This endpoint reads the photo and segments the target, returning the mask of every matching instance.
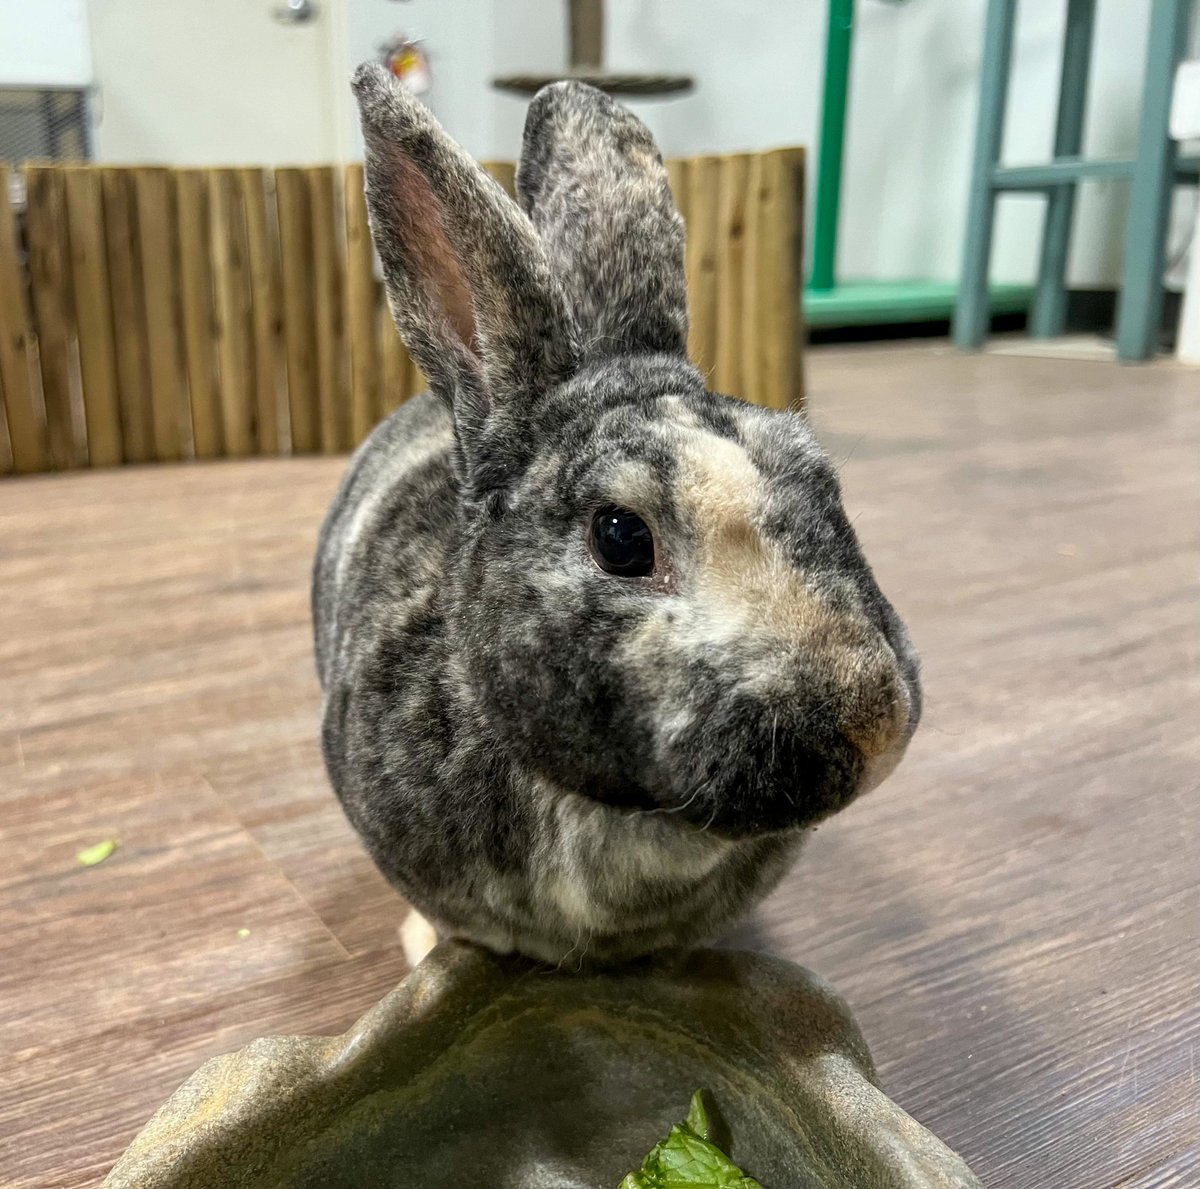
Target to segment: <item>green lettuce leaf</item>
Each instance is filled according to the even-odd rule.
[[[106,839],[91,846],[79,850],[76,855],[77,862],[85,866],[94,866],[105,861],[118,849],[119,843],[116,839]]]
[[[761,1185],[738,1169],[709,1139],[710,1122],[699,1092],[694,1093],[686,1122],[672,1127],[667,1137],[650,1152],[639,1171],[627,1174],[618,1189],[762,1189]]]

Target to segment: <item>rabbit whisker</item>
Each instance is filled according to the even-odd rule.
[[[843,457],[833,463],[835,473],[840,474],[843,468],[851,459],[866,436],[865,433],[858,438]]]
[[[695,802],[700,795],[710,786],[716,777],[716,773],[712,773],[699,782],[681,804],[668,808],[660,808],[646,811],[651,814],[674,814],[682,812]]]

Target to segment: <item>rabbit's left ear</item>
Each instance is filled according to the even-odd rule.
[[[519,198],[537,230],[557,277],[564,285],[589,358],[646,352],[685,355],[688,329],[683,223],[675,207],[662,158],[648,129],[636,116],[601,91],[575,80],[548,85],[534,97],[527,114],[517,185]]]
[[[561,287],[552,278],[548,258],[529,220],[480,166],[446,134],[429,112],[378,64],[362,65],[353,79],[366,147],[366,190],[373,237],[381,260],[389,302],[402,337],[436,393],[451,406],[461,435],[482,424],[492,412],[521,402],[571,375],[578,364],[574,330]]]

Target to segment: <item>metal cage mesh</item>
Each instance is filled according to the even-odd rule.
[[[91,157],[91,121],[87,92],[83,90],[0,89],[0,160],[16,165],[28,160],[58,161],[87,160]]]

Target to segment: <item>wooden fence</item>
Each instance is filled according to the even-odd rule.
[[[29,165],[24,170],[26,200],[20,211],[10,203],[10,173],[0,162],[0,471],[20,473],[154,461],[347,451],[424,383],[395,332],[374,271],[360,167],[184,169]],[[802,399],[800,235],[803,195],[803,150],[791,149],[758,154],[669,161],[671,184],[688,225],[687,262],[692,323],[688,350],[716,388],[770,407],[796,407]],[[511,193],[513,166],[498,162],[487,168]]]

